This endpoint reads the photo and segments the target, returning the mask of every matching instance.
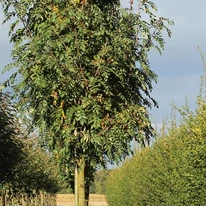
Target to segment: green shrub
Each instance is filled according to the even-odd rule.
[[[143,149],[141,152],[136,152],[135,156],[128,160],[119,168],[115,170],[109,175],[107,185],[107,199],[110,206],[116,205],[123,206],[174,206],[181,206],[185,205],[198,206],[206,205],[206,151],[206,105],[204,101],[199,101],[197,110],[194,112],[189,112],[185,115],[184,115],[180,126],[170,125],[167,131],[162,133],[152,147]]]

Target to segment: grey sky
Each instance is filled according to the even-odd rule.
[[[158,15],[169,18],[176,23],[171,28],[173,34],[171,39],[165,37],[166,43],[165,50],[162,56],[160,56],[156,53],[152,52],[150,55],[151,68],[158,74],[158,84],[154,85],[153,96],[159,103],[159,109],[151,109],[152,119],[161,125],[162,118],[170,116],[171,108],[171,103],[174,102],[179,107],[185,104],[185,96],[187,96],[191,108],[195,108],[196,97],[199,93],[200,75],[202,75],[204,70],[200,55],[197,46],[199,45],[206,56],[206,43],[205,39],[206,33],[206,23],[203,22],[206,17],[206,0],[198,0],[194,1],[190,0],[153,0],[158,9]],[[128,8],[129,0],[122,0],[122,4]],[[137,1],[133,8],[137,10]]]
[[[9,28],[9,24],[6,24],[2,25],[2,22],[4,18],[3,13],[1,8],[0,13],[0,83],[6,79],[7,77],[8,79],[9,74],[2,74],[1,71],[3,70],[4,66],[8,64],[10,62],[10,58],[11,44],[7,43],[9,42],[8,33]]]
[[[152,95],[159,103],[159,109],[151,109],[152,118],[156,123],[161,124],[162,118],[165,116],[169,116],[171,110],[170,105],[173,101],[178,107],[184,104],[186,94],[192,108],[195,108],[195,103],[199,90],[200,75],[203,75],[203,66],[197,47],[199,45],[206,56],[206,43],[205,39],[206,33],[206,24],[204,21],[206,18],[206,0],[198,0],[194,1],[190,0],[154,0],[154,2],[158,8],[158,15],[170,18],[175,22],[175,26],[172,26],[171,29],[173,34],[171,39],[165,37],[166,43],[165,50],[161,56],[153,51],[150,55],[151,67],[158,75],[158,84],[154,86],[154,90]],[[6,64],[10,62],[10,53],[11,45],[9,44],[8,33],[9,24],[3,25],[0,24],[0,71],[1,71]],[[8,77],[8,73],[3,75],[0,73],[0,83]],[[129,6],[129,0],[121,0],[123,6]],[[0,10],[0,22],[2,22],[3,18],[2,10]],[[136,2],[133,9],[137,9]]]

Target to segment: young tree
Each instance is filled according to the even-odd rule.
[[[47,0],[43,1],[27,0],[23,1],[15,0],[1,0],[7,20],[14,16],[18,19],[11,24],[10,35],[14,46],[12,52],[13,62],[6,69],[18,68],[16,79],[14,74],[8,83],[13,85],[21,111],[28,111],[31,118],[31,126],[39,129],[42,138],[57,155],[59,159],[76,168],[77,180],[76,188],[80,188],[77,198],[77,205],[85,206],[85,174],[89,174],[88,170],[93,172],[98,164],[104,166],[109,162],[118,162],[132,151],[130,145],[131,140],[141,141],[152,136],[153,132],[149,118],[148,109],[153,104],[157,106],[156,102],[150,95],[152,84],[157,78],[156,74],[150,70],[150,65],[148,59],[148,53],[153,47],[161,51],[165,45],[161,32],[166,29],[170,37],[170,32],[164,23],[172,23],[167,19],[158,17],[151,12],[157,9],[152,2],[147,0],[142,1],[140,9],[148,14],[147,21],[141,18],[140,13],[136,14],[121,8],[118,0],[109,1],[91,0]]]

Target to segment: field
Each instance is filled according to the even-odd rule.
[[[74,201],[74,195],[70,194],[57,194],[57,206],[75,206]],[[106,199],[104,195],[92,194],[90,194],[90,197],[89,206],[107,206]]]

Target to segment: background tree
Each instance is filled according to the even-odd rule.
[[[44,191],[51,193],[56,193],[60,189],[58,175],[58,171],[56,168],[55,159],[46,151],[41,148],[38,143],[36,137],[27,136],[24,130],[20,125],[17,112],[15,108],[15,103],[10,100],[10,94],[1,92],[0,95],[0,182],[1,184],[0,191],[7,189],[11,190],[16,193],[24,192],[25,193],[30,193]]]
[[[19,124],[17,119],[15,115],[16,114],[16,110],[14,106],[12,104],[10,100],[9,94],[3,93],[0,90],[0,182],[4,184],[4,183],[9,181],[12,178],[14,169],[18,163],[18,162],[22,160],[23,156],[23,151],[22,147],[23,145],[19,138],[20,134],[21,133]]]
[[[59,170],[56,166],[56,161],[54,157],[46,151],[39,146],[37,142],[38,138],[36,137],[29,137],[23,141],[24,159],[21,160],[15,168],[10,186],[13,190],[18,192],[18,193],[22,192],[31,193],[35,190],[38,194],[41,191],[54,194],[61,189],[58,173]]]
[[[140,9],[148,15],[147,21],[141,18],[141,14],[135,14],[119,7],[120,1],[77,0],[79,1],[60,0],[50,1],[52,0],[40,1],[29,0],[23,1],[13,0],[9,1],[1,0],[7,21],[14,15],[18,20],[11,24],[10,34],[11,40],[14,44],[12,55],[14,62],[7,67],[7,69],[18,68],[18,79],[13,75],[9,84],[12,84],[19,102],[19,108],[23,111],[28,110],[32,127],[39,129],[41,135],[45,142],[58,156],[60,161],[67,162],[77,169],[78,178],[76,188],[80,189],[78,199],[79,205],[85,205],[85,174],[93,173],[98,165],[106,166],[107,162],[119,162],[131,152],[130,143],[132,139],[140,141],[153,135],[153,130],[149,119],[148,108],[157,104],[150,95],[152,84],[157,78],[156,74],[150,70],[150,65],[148,59],[148,52],[154,47],[160,51],[164,46],[164,41],[161,34],[164,29],[171,35],[165,24],[172,23],[168,19],[157,17],[153,12],[157,7],[149,0],[142,1]]]
[[[94,181],[91,186],[91,193],[96,194],[105,194],[106,189],[107,179],[108,175],[110,174],[112,170],[110,169],[108,170],[99,170],[95,172],[94,177]]]

